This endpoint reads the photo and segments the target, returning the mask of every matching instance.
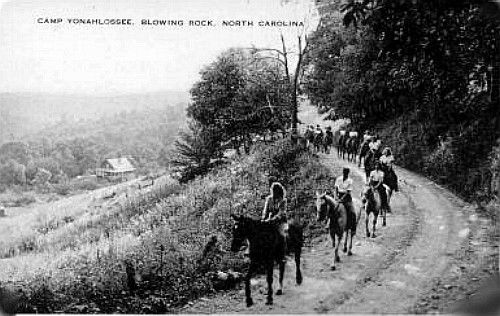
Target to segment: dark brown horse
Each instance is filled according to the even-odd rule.
[[[314,139],[313,143],[314,143],[315,152],[320,152],[322,148],[324,136],[324,133],[322,132],[320,133],[315,133],[314,135]]]
[[[325,133],[323,140],[323,152],[328,154],[330,153],[330,149],[333,143],[333,134],[332,132],[327,130]]]
[[[362,142],[359,148],[359,158],[358,167],[361,167],[361,162],[363,158],[365,158],[369,150],[369,145],[371,141],[370,139],[369,139]]]
[[[349,162],[355,162],[356,160],[356,156],[358,152],[359,142],[359,138],[355,136],[351,137],[350,136],[346,144],[347,158]]]
[[[382,208],[381,198],[379,192],[372,187],[367,185],[364,188],[361,195],[363,204],[363,207],[365,211],[365,220],[366,236],[374,238],[375,237],[375,233],[378,216]],[[371,235],[369,228],[369,220],[370,214],[373,214],[373,229]]]
[[[265,266],[268,286],[266,305],[271,305],[273,302],[273,292],[272,288],[274,263],[278,263],[279,267],[279,288],[275,295],[281,295],[283,291],[283,280],[285,268],[285,254],[291,252],[295,254],[296,274],[296,283],[300,285],[302,282],[302,276],[300,268],[300,262],[303,239],[303,228],[299,223],[293,222],[290,223],[286,239],[278,232],[277,224],[270,222],[264,222],[243,216],[237,216],[233,215],[234,222],[233,231],[233,237],[231,245],[231,250],[236,251],[240,250],[245,240],[249,241],[249,249],[250,265],[247,272],[245,280],[245,291],[247,307],[253,305],[253,301],[251,297],[250,280],[259,265]]]
[[[329,220],[329,232],[332,239],[333,246],[335,249],[335,257],[331,269],[336,270],[335,262],[340,262],[340,258],[338,254],[338,249],[342,240],[345,231],[346,234],[343,251],[347,253],[348,256],[352,255],[352,241],[353,237],[356,233],[356,228],[359,217],[354,213],[348,212],[343,204],[338,202],[332,197],[326,194],[327,193],[320,194],[316,192],[317,221]],[[350,237],[349,250],[347,247],[348,234]],[[337,237],[337,242],[335,241]]]
[[[346,136],[339,133],[337,140],[337,151],[338,157],[342,157],[343,159],[343,148]]]
[[[389,206],[389,212],[390,210],[390,203],[393,192],[399,190],[398,183],[398,178],[394,171],[393,167],[391,166],[389,167],[383,167],[384,177],[384,181],[382,182],[386,185],[387,191],[387,199],[388,199],[387,203]]]

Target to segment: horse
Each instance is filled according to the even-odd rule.
[[[315,151],[318,152],[322,149],[321,148],[323,141],[323,137],[324,139],[323,133],[316,133],[314,136],[314,143]]]
[[[337,142],[337,152],[339,159],[342,156],[344,140],[346,136],[341,134],[340,134],[338,139]]]
[[[356,155],[358,150],[359,144],[359,138],[354,136],[352,137],[350,137],[347,144],[347,158],[349,162],[355,162],[356,160]]]
[[[336,262],[340,262],[340,258],[338,254],[338,249],[342,240],[345,231],[346,234],[343,251],[347,253],[348,257],[352,255],[352,241],[353,237],[356,233],[356,228],[359,217],[354,213],[348,212],[343,204],[338,202],[332,197],[326,193],[320,194],[316,192],[317,221],[320,222],[326,219],[329,220],[329,233],[331,237],[333,246],[335,250],[335,255],[333,263],[331,267],[332,270],[336,270]],[[349,249],[347,246],[348,235],[350,235]],[[335,241],[335,237],[337,237],[337,244]]]
[[[363,190],[361,194],[363,204],[362,208],[364,208],[365,212],[365,222],[366,236],[369,237],[375,238],[375,231],[379,213],[381,209],[382,204],[379,192],[372,187],[368,185],[366,185]],[[372,212],[374,216],[372,224],[373,224],[373,230],[371,235],[369,229],[369,217]]]
[[[342,159],[345,159],[345,155],[347,152],[347,147],[349,139],[349,136],[345,135],[342,140],[341,147],[341,155]]]
[[[359,158],[358,167],[361,167],[361,164],[362,158],[365,158],[369,150],[369,145],[371,141],[372,140],[366,140],[361,143],[358,154],[359,154]]]
[[[392,195],[394,191],[398,191],[398,179],[392,167],[386,167],[382,169],[384,173],[384,179],[383,183],[386,187],[388,194],[387,192],[387,197],[388,201],[387,202],[390,207],[390,202]]]
[[[326,132],[324,137],[323,140],[323,147],[324,153],[330,154],[330,148],[333,143],[333,134],[330,132]]]
[[[285,267],[285,254],[293,252],[295,256],[296,274],[296,282],[299,286],[302,282],[302,274],[300,268],[300,264],[303,241],[303,227],[298,223],[294,221],[289,223],[289,226],[286,239],[282,238],[278,231],[277,224],[272,222],[264,222],[243,216],[232,215],[234,222],[232,230],[233,238],[231,244],[231,251],[235,252],[241,249],[244,241],[248,239],[249,245],[249,252],[250,264],[245,279],[245,291],[247,308],[253,305],[253,301],[251,297],[250,280],[253,274],[257,269],[259,265],[263,265],[266,271],[268,290],[267,294],[266,305],[273,305],[273,288],[272,290],[274,263],[278,263],[279,267],[279,287],[275,295],[282,295],[283,291],[283,282]]]
[[[382,226],[386,227],[386,221],[387,209],[383,207],[382,199],[379,191],[372,186],[371,185],[367,185],[362,193],[364,202],[370,201],[371,205],[370,207],[376,207],[377,211],[376,213],[370,209],[367,210],[365,204],[366,218],[366,227],[368,224],[368,216],[370,212],[373,212],[375,216],[373,224],[373,229],[375,232],[375,225],[377,221],[377,218],[379,214],[382,216],[383,221]],[[385,184],[381,184],[386,191],[386,196],[389,197],[389,189]],[[369,234],[368,227],[367,229],[367,235]],[[386,204],[389,205],[389,199]],[[374,231],[372,236],[374,238]],[[373,200],[372,198],[373,195]]]

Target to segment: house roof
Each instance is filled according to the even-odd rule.
[[[134,171],[135,169],[131,162],[126,158],[122,157],[123,158],[118,158],[106,159],[106,160],[114,171],[121,172],[127,172]]]

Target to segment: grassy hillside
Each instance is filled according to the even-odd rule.
[[[4,268],[0,276],[2,284],[7,284],[11,289],[22,289],[22,305],[19,312],[125,312],[132,313],[151,312],[156,313],[167,312],[195,297],[214,290],[215,284],[211,273],[220,270],[241,270],[243,259],[240,254],[233,254],[228,251],[230,239],[231,213],[245,213],[251,216],[259,215],[264,203],[263,196],[267,194],[270,176],[282,181],[288,189],[292,216],[298,217],[306,226],[306,238],[313,236],[318,228],[309,220],[314,216],[313,205],[313,194],[318,184],[332,183],[332,176],[329,170],[319,164],[316,157],[299,151],[283,140],[275,144],[257,147],[251,155],[239,158],[228,164],[217,168],[204,177],[182,186],[171,184],[152,190],[141,198],[133,198],[117,201],[114,210],[88,210],[75,216],[68,224],[61,218],[59,225],[42,232],[34,233],[33,240],[43,241],[40,248],[2,261]],[[212,237],[217,239],[216,247],[203,258],[202,250]],[[80,237],[73,237],[71,246],[60,242],[71,235]],[[129,277],[137,281],[137,289],[131,288]],[[45,236],[61,236],[54,239]],[[90,233],[94,239],[86,238]]]

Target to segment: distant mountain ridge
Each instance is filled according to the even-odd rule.
[[[0,93],[0,143],[20,140],[24,136],[34,133],[62,121],[77,121],[90,119],[94,120],[104,116],[112,115],[123,111],[127,112],[149,108],[156,109],[177,106],[181,103],[185,104],[189,102],[189,93],[182,91],[167,91],[163,91],[140,94],[136,93],[108,95],[74,94],[15,93]]]

